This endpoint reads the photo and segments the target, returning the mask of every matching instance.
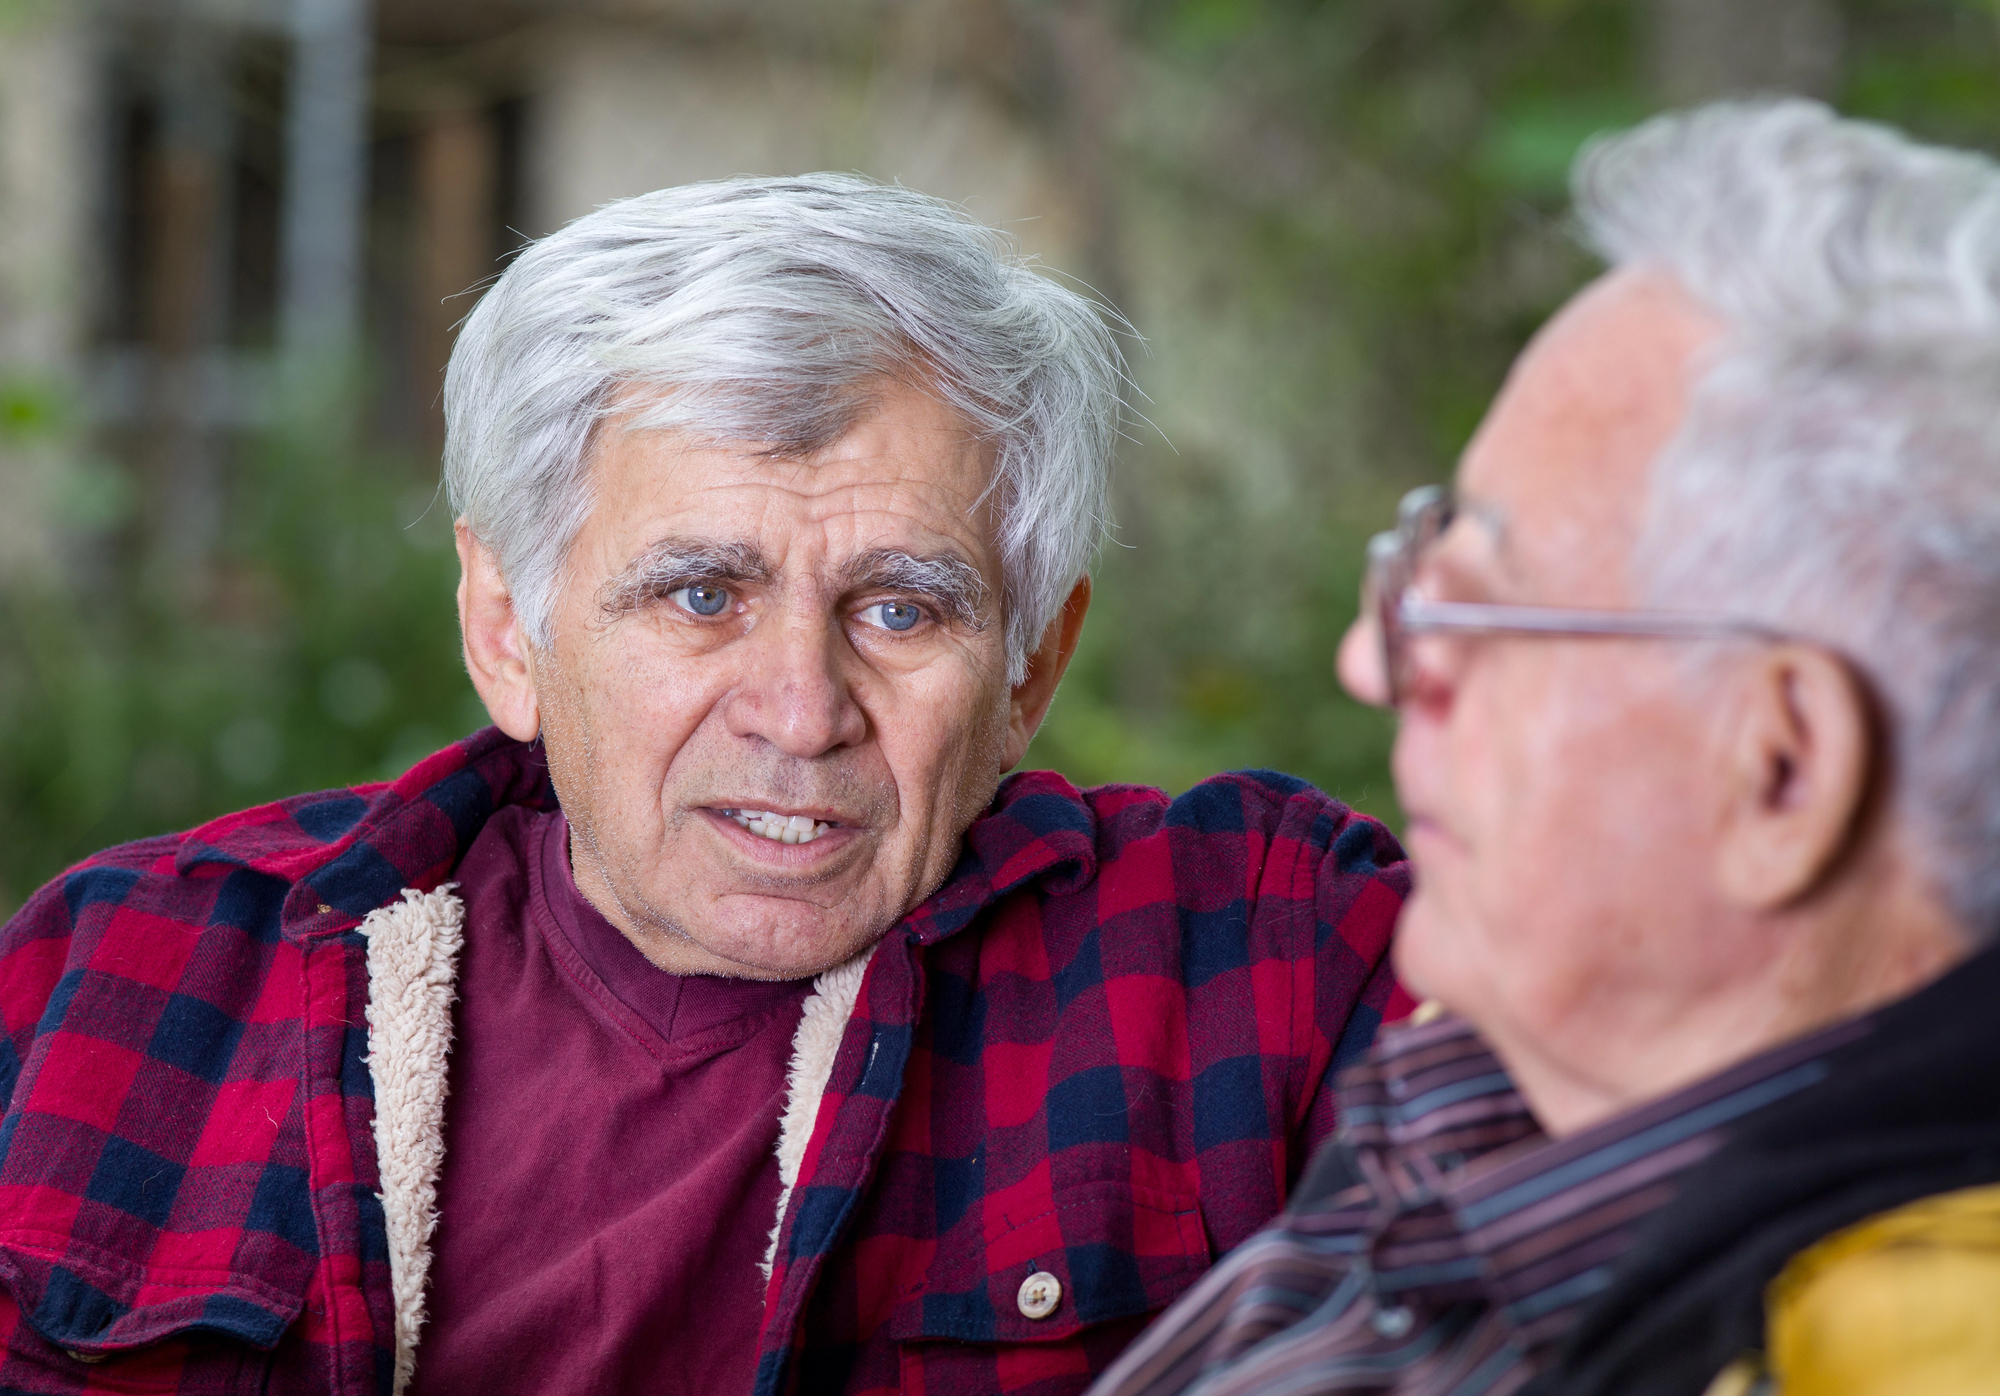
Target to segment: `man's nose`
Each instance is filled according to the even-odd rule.
[[[1336,673],[1341,683],[1355,699],[1373,706],[1389,706],[1392,700],[1378,622],[1365,611],[1349,625],[1337,650]]]
[[[836,618],[783,612],[771,617],[740,642],[747,647],[745,668],[728,704],[727,717],[731,735],[760,738],[787,755],[808,760],[840,747],[858,745],[866,737],[868,721],[844,670],[850,647]]]

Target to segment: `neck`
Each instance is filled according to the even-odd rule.
[[[1536,1030],[1486,1032],[1537,1119],[1552,1136],[1571,1134],[1716,1074],[1761,1052],[1907,996],[1946,973],[1972,953],[1973,942],[1932,896],[1911,893],[1765,916],[1715,934],[1716,945],[1742,947],[1748,953],[1703,985],[1676,997],[1673,987],[1653,991],[1647,1002],[1593,1003],[1589,1016],[1592,1031],[1557,1041]]]

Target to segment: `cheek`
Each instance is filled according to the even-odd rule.
[[[898,680],[872,707],[876,735],[896,782],[906,817],[924,810],[927,823],[951,822],[959,826],[948,832],[957,833],[989,802],[1006,733],[1007,697],[1004,681],[975,662],[956,660]]]
[[[1521,656],[1497,650],[1461,687],[1448,714],[1397,754],[1428,787],[1418,795],[1435,813],[1435,831],[1412,830],[1412,852],[1417,861],[1417,891],[1398,928],[1397,966],[1412,988],[1465,1008],[1501,993],[1510,999],[1565,992],[1552,976],[1556,967],[1589,958],[1567,940],[1592,920],[1586,908],[1592,867],[1600,860],[1586,848],[1606,792],[1602,754],[1593,750],[1596,723],[1569,702],[1548,655]],[[1524,656],[1541,660],[1540,667],[1514,662]]]
[[[1597,657],[1589,651],[1563,651],[1524,640],[1494,654],[1490,682],[1468,695],[1463,721],[1454,725],[1451,761],[1465,776],[1460,787],[1480,845],[1480,881],[1497,895],[1508,886],[1538,891],[1573,880],[1575,851],[1597,830],[1599,808],[1616,782],[1621,753],[1630,746],[1632,729],[1622,694],[1601,682],[1586,662]]]
[[[728,687],[730,668],[709,657],[685,654],[666,637],[645,626],[633,625],[595,643],[591,657],[591,679],[596,707],[606,727],[616,724],[634,751],[650,755],[677,747],[701,722]]]
[[[629,816],[640,808],[656,806],[664,777],[711,705],[697,665],[675,662],[634,634],[572,646],[550,685],[544,739],[553,773],[566,808],[572,804],[571,788],[582,788],[591,803]]]
[[[1702,778],[1702,762],[1691,716],[1642,679],[1606,666],[1549,690],[1535,718],[1515,723],[1522,740],[1502,752],[1488,809],[1489,846],[1479,861],[1474,913],[1491,929],[1479,937],[1486,968],[1521,1020],[1552,1024],[1588,1021],[1594,1003],[1615,1001],[1620,985],[1672,971],[1678,939],[1667,917],[1696,896],[1702,840],[1690,817]]]
[[[968,827],[989,804],[1002,776],[1010,733],[1011,693],[1002,682],[995,683],[970,733],[964,761],[965,774],[958,784],[958,830]]]
[[[560,801],[573,819],[587,814],[593,780],[588,761],[590,717],[578,691],[552,666],[539,666],[535,677],[536,697],[539,710],[539,736]]]

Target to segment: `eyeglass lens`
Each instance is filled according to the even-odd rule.
[[[1453,496],[1446,486],[1430,485],[1409,492],[1400,503],[1396,530],[1373,537],[1368,548],[1368,589],[1376,614],[1382,669],[1390,705],[1397,705],[1407,691],[1410,681],[1407,639],[1401,621],[1402,602],[1423,553],[1450,524],[1454,506]]]

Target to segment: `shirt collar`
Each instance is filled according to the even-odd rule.
[[[1730,1124],[1825,1077],[1828,1053],[1873,1030],[1870,1017],[1849,1020],[1768,1050],[1709,1078],[1568,1136],[1552,1139],[1542,1131],[1498,1058],[1463,1018],[1449,1017],[1387,1033],[1366,1062],[1341,1076],[1342,1140],[1352,1152],[1368,1205],[1367,1237],[1378,1291],[1447,1304],[1481,1294],[1525,1331],[1547,1331],[1609,1282],[1611,1264],[1629,1247],[1637,1223],[1673,1197],[1675,1179],[1721,1146]],[[1352,1207],[1364,1196],[1352,1189],[1327,1203]]]

